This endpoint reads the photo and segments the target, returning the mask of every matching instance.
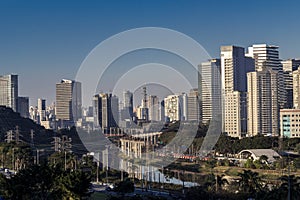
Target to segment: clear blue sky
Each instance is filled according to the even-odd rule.
[[[292,1],[277,1],[273,0],[259,1],[242,1],[236,0],[218,1],[214,0],[206,1],[180,1],[168,0],[160,1],[156,0],[146,1],[137,0],[133,1],[50,1],[24,1],[2,0],[0,4],[0,74],[19,73],[20,95],[29,96],[33,100],[39,97],[47,98],[48,103],[54,100],[55,90],[55,83],[62,78],[73,78],[82,61],[95,46],[105,39],[117,33],[133,28],[151,26],[165,27],[179,31],[191,37],[203,45],[212,57],[219,57],[219,46],[224,45],[234,44],[246,47],[254,43],[266,43],[280,46],[280,54],[282,59],[300,57],[300,29],[299,12],[300,2],[296,0]]]

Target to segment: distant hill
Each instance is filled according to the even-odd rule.
[[[30,145],[34,144],[34,148],[43,149],[49,154],[53,153],[54,150],[52,148],[53,144],[51,143],[54,141],[53,137],[57,136],[61,136],[62,134],[67,135],[72,139],[72,151],[78,154],[82,154],[88,152],[85,148],[77,134],[76,129],[67,130],[63,130],[56,132],[49,130],[45,129],[44,127],[37,124],[30,119],[21,117],[20,114],[15,112],[10,108],[4,106],[0,106],[0,142],[5,142],[5,136],[9,130],[16,130],[17,125],[20,135],[20,139],[24,142]],[[32,129],[34,133],[33,144],[31,138],[31,133]]]

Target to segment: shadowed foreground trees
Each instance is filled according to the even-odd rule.
[[[280,184],[271,186],[264,182],[257,172],[254,172],[250,170],[245,170],[241,173],[238,174],[240,178],[238,182],[238,187],[234,190],[211,190],[211,188],[206,185],[201,186],[192,188],[189,188],[185,199],[222,200],[236,200],[245,199],[268,200],[277,200],[288,199],[288,192],[290,187],[290,200],[298,200],[300,195],[300,178],[293,175],[289,176],[283,176],[279,178]],[[215,179],[220,179],[223,177],[221,176]]]
[[[80,199],[83,197],[88,196],[88,189],[90,185],[90,178],[84,173],[80,171],[65,171],[58,167],[50,167],[46,165],[40,166],[35,165],[27,169],[21,170],[14,176],[10,180],[2,176],[0,179],[1,190],[0,191],[0,195],[6,199]]]

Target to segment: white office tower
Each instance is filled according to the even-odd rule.
[[[39,98],[38,101],[38,111],[40,123],[42,121],[46,121],[46,100],[44,99]]]
[[[248,47],[248,52],[246,55],[246,56],[251,57],[255,59],[255,68],[256,70],[263,67],[264,66],[270,67],[273,70],[278,70],[282,69],[281,65],[280,64],[278,46],[263,44],[255,44],[250,47]]]
[[[250,47],[248,47],[248,54],[246,54],[246,55],[255,59],[255,69],[257,70],[265,66],[275,71],[278,71],[278,84],[277,82],[278,90],[278,100],[280,108],[282,108],[286,107],[287,101],[287,92],[285,88],[285,82],[282,65],[281,65],[279,57],[279,50],[278,52],[279,47],[278,46],[263,44],[255,44]]]
[[[198,90],[200,105],[200,117],[202,112],[202,123],[206,124],[210,122],[212,118],[217,116],[218,115],[222,112],[221,105],[221,63],[220,59],[212,59],[208,61],[201,63],[198,67],[199,72],[198,83]]]
[[[16,113],[18,110],[18,75],[3,75],[5,76],[0,76],[0,105],[12,108]]]
[[[223,98],[222,115],[222,119],[223,125],[222,130],[228,135],[234,137],[241,137],[247,133],[247,118],[246,95],[247,88],[246,73],[254,70],[254,62],[252,58],[245,57],[244,48],[235,46],[221,46],[221,79]]]
[[[247,136],[265,135],[270,136],[278,136],[279,132],[278,121],[279,117],[278,90],[277,86],[278,78],[278,71],[272,69],[267,67],[262,67],[257,69],[257,71],[247,73],[248,101],[248,132]]]
[[[187,97],[187,113],[188,115],[187,120],[191,121],[195,121],[199,122],[200,120],[200,105],[199,98],[198,89],[191,89],[190,92]]]
[[[282,67],[283,67],[283,71],[285,83],[286,95],[287,99],[286,108],[293,108],[293,71],[297,70],[297,69],[300,65],[300,60],[298,59],[287,59],[289,60],[285,60],[281,61]]]
[[[165,113],[165,117],[168,119],[166,120],[171,122],[173,121],[177,121],[181,120],[182,116],[182,108],[183,102],[182,95],[169,95],[164,99]]]

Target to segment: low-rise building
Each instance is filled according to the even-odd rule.
[[[300,109],[281,109],[280,112],[280,135],[281,137],[294,138],[300,137]]]

